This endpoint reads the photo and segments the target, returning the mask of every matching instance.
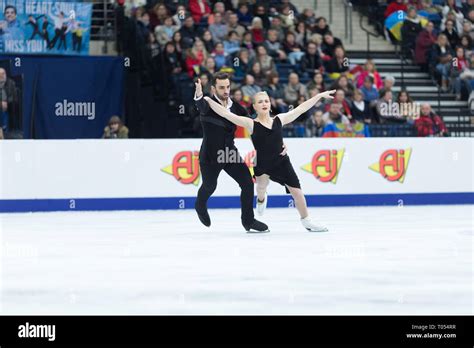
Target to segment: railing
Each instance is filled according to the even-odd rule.
[[[352,44],[353,42],[353,26],[352,22],[353,16],[353,6],[351,2],[352,1],[344,0],[344,13],[345,33],[345,40],[349,39],[349,43]]]
[[[102,47],[102,53],[107,54],[108,52],[108,42],[116,42],[117,24],[115,14],[115,3],[108,0],[88,0],[84,2],[92,3],[93,7],[92,19],[91,28],[91,40],[99,41],[103,41],[105,43]]]
[[[374,33],[367,29],[363,26],[363,19],[364,17],[361,12],[360,17],[359,24],[361,29],[367,34],[367,59],[369,59],[371,58],[370,53],[370,36],[372,36],[376,38],[380,36],[379,33]]]

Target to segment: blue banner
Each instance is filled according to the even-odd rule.
[[[92,8],[92,4],[71,2],[20,0],[0,0],[0,53],[42,54],[67,55],[89,55],[89,48]]]
[[[115,115],[123,117],[124,79],[125,71],[123,57],[54,57],[11,56],[3,58],[10,60],[12,66],[10,72],[11,76],[23,76],[22,93],[23,127],[25,139],[31,138],[42,139],[63,139],[100,138],[111,116]]]

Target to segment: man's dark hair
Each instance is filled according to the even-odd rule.
[[[11,5],[7,5],[4,10],[4,16],[6,13],[7,9],[13,9],[15,13],[16,14],[17,14],[17,10],[15,6]]]
[[[230,81],[230,77],[228,73],[220,72],[219,72],[214,75],[212,83],[212,86],[216,86],[217,80],[224,80],[229,79]]]

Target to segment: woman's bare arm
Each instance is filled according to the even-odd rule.
[[[220,116],[228,120],[236,125],[241,126],[247,129],[252,133],[253,131],[253,125],[254,121],[248,117],[243,116],[239,116],[231,112],[223,106],[215,101],[209,97],[203,97],[208,103],[211,108]]]

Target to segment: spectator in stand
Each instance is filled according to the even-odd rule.
[[[172,18],[173,18],[174,23],[179,27],[182,27],[184,24],[184,19],[189,15],[186,10],[186,7],[182,5],[179,5],[175,14]]]
[[[359,88],[354,91],[353,101],[351,107],[352,121],[355,122],[359,121],[368,124],[374,123],[373,113],[368,101],[364,100],[364,94]]]
[[[289,7],[290,10],[293,11],[294,16],[297,17],[299,16],[299,12],[296,6],[293,4],[288,0],[276,0],[278,1],[273,0],[278,4],[278,11],[282,11],[284,7]]]
[[[102,137],[104,139],[124,139],[128,138],[128,134],[129,132],[128,128],[124,125],[120,117],[116,116],[112,116],[109,121],[107,126],[104,129],[104,133]]]
[[[340,90],[344,91],[345,96],[347,99],[351,99],[353,97],[355,89],[351,82],[349,80],[346,75],[341,75],[333,84],[330,89],[332,90],[333,89]]]
[[[163,25],[159,25],[155,27],[155,35],[156,39],[160,45],[161,47],[165,46],[167,42],[171,41],[175,32],[179,30],[178,26],[174,25],[172,17],[166,17],[163,21]]]
[[[165,23],[165,19],[169,17],[168,10],[164,4],[159,3],[154,6],[152,11],[150,11],[150,30],[155,32],[155,28],[160,25],[164,25]]]
[[[285,31],[282,25],[282,22],[280,17],[276,15],[277,16],[271,17],[271,24],[270,29],[272,29],[276,31],[277,35],[277,40],[281,42],[285,39],[284,38]]]
[[[460,40],[457,32],[455,28],[454,27],[454,22],[451,20],[447,20],[445,29],[442,33],[446,36],[451,47],[456,47],[459,43]]]
[[[275,72],[270,72],[267,76],[267,85],[264,86],[263,89],[269,95],[272,107],[276,114],[288,112],[289,108],[287,104],[285,103],[284,99],[285,95],[285,91],[283,85],[279,83],[279,75]]]
[[[251,57],[254,57],[255,55],[255,46],[253,42],[252,32],[246,32],[243,37],[242,43],[242,47],[248,50]]]
[[[255,16],[255,17],[259,17],[262,21],[264,29],[267,30],[270,28],[271,24],[270,20],[265,7],[265,6],[261,4],[257,6],[256,5]]]
[[[350,105],[346,99],[345,92],[341,89],[340,89],[336,91],[333,101],[331,102],[333,103],[340,104],[341,106],[341,110],[345,116],[346,115],[350,120],[352,118]],[[330,107],[329,103],[324,106],[325,111],[329,111]]]
[[[225,38],[227,35],[227,31],[228,29],[227,24],[224,23],[222,15],[219,12],[214,14],[214,23],[210,25],[209,26],[209,31],[211,32],[214,42],[215,43],[222,42]]]
[[[317,49],[317,45],[311,41],[307,46],[307,50],[301,60],[301,67],[302,71],[306,73],[311,77],[315,74],[321,71],[323,65],[321,56]]]
[[[251,99],[255,94],[261,91],[261,87],[255,84],[255,82],[254,78],[251,74],[247,74],[245,77],[244,83],[241,88],[244,97],[244,101],[247,98]]]
[[[306,137],[321,137],[323,133],[324,126],[323,117],[323,113],[321,110],[317,110],[308,118],[305,124],[306,133]]]
[[[304,96],[307,100],[308,94],[306,88],[302,83],[300,83],[298,75],[295,73],[289,73],[289,79],[288,84],[284,87],[285,94],[284,100],[286,104],[290,105],[297,106],[298,101],[300,96]]]
[[[310,8],[307,8],[303,10],[303,12],[299,18],[300,22],[304,22],[310,32],[314,32],[314,29],[316,25],[316,19],[315,15],[314,10]]]
[[[369,76],[373,77],[374,81],[375,87],[378,90],[382,88],[383,86],[382,78],[381,77],[377,70],[373,60],[369,59],[365,62],[364,70],[357,75],[357,88],[361,88],[364,83],[366,77]]]
[[[396,80],[392,75],[386,75],[384,79],[383,80],[383,88],[379,90],[379,94],[383,92],[384,91],[390,90],[390,92],[395,84]]]
[[[194,69],[198,69],[209,56],[209,54],[206,50],[203,43],[200,39],[197,39],[194,44],[192,48],[188,50],[186,57],[186,66],[188,74],[191,78],[195,76],[196,70]]]
[[[215,60],[216,64],[216,68],[219,70],[226,65],[226,57],[224,49],[224,46],[222,42],[218,42],[215,46],[215,48],[213,52],[212,51],[212,56]]]
[[[213,52],[215,47],[214,39],[210,30],[205,30],[201,38],[207,51],[209,52]]]
[[[320,17],[316,19],[316,25],[313,30],[313,33],[316,33],[324,37],[324,35],[325,35],[330,32],[330,29],[328,24],[326,18],[322,17]]]
[[[473,24],[468,21],[465,21],[463,24],[463,30],[460,34],[459,32],[459,37],[466,36],[470,37],[471,40],[474,40],[474,37]]]
[[[380,94],[380,98],[377,102],[376,107],[376,111],[379,119],[382,124],[398,124],[406,122],[406,120],[400,116],[397,109],[393,107],[393,96],[392,91],[387,90]]]
[[[282,25],[286,32],[290,31],[294,31],[296,22],[296,18],[294,13],[291,12],[290,6],[284,6],[281,11],[281,15],[280,16],[282,23]]]
[[[239,19],[239,23],[245,27],[247,27],[251,25],[253,18],[252,14],[250,13],[249,8],[247,4],[244,3],[240,5],[238,10],[237,13]]]
[[[322,50],[325,55],[332,57],[334,57],[335,53],[335,49],[338,47],[343,47],[342,41],[338,38],[334,37],[331,32],[327,32],[324,36],[323,35],[324,39],[322,46]]]
[[[267,80],[267,76],[266,75],[262,70],[261,66],[259,62],[254,62],[251,69],[250,73],[254,78],[256,86],[257,85],[261,87],[263,87],[265,84]]]
[[[182,43],[183,49],[186,49],[192,47],[194,43],[196,37],[199,37],[199,31],[195,26],[193,18],[190,16],[184,20],[184,22],[183,26],[179,30],[181,34],[182,38]]]
[[[465,79],[461,78],[462,73],[469,69],[468,63],[465,57],[465,53],[464,48],[460,47],[456,47],[456,60],[452,63],[450,67],[451,71],[450,76],[453,82],[454,80],[453,86],[457,101],[461,100],[461,93],[463,84],[470,95],[471,89],[472,91],[469,81],[467,84]]]
[[[437,36],[434,31],[434,22],[428,22],[424,29],[419,34],[416,41],[415,50],[415,62],[419,65],[426,71],[428,71],[428,53],[433,45],[437,42]]]
[[[214,4],[214,8],[213,13],[210,14],[208,18],[208,24],[211,25],[215,23],[216,23],[216,15],[217,13],[220,14],[222,19],[225,18],[225,5],[221,2],[217,2]]]
[[[460,46],[464,48],[466,52],[466,56],[467,58],[473,53],[469,51],[472,51],[474,48],[473,41],[469,35],[463,35],[460,39]]]
[[[296,38],[293,32],[287,32],[285,41],[283,44],[284,49],[286,54],[287,54],[288,59],[292,65],[297,65],[301,60],[301,59],[305,54],[303,51],[303,47],[302,47],[296,42]]]
[[[146,43],[149,42],[150,30],[150,25],[149,14],[143,11],[139,16],[137,22],[137,32],[139,37],[141,41]]]
[[[460,9],[456,5],[456,0],[446,0],[446,4],[443,8],[442,10],[443,18],[441,26],[441,30],[444,30],[446,21],[450,19],[455,23],[455,26],[458,32],[462,32],[462,27],[464,20],[464,16]]]
[[[272,29],[271,28],[268,32],[268,36],[264,43],[264,45],[268,53],[272,58],[280,60],[285,60],[287,57],[280,42],[279,40],[278,42],[278,34],[276,30]]]
[[[209,75],[205,73],[201,73],[199,76],[201,82],[203,94],[206,96],[211,96],[211,84],[209,83],[210,79]]]
[[[297,23],[296,28],[294,33],[296,42],[302,47],[306,46],[308,42],[308,38],[311,32],[307,29],[307,25],[302,21],[301,21]]]
[[[320,72],[316,72],[312,80],[308,82],[307,86],[307,90],[309,91],[315,89],[316,89],[320,92],[319,93],[326,91],[323,74]]]
[[[345,55],[344,47],[340,46],[335,48],[335,57],[330,60],[326,62],[326,71],[329,75],[330,78],[334,80],[338,78],[341,74],[349,71],[349,67],[348,60]]]
[[[448,131],[441,117],[437,115],[431,110],[431,106],[427,103],[423,103],[421,106],[421,112],[420,117],[416,120],[414,125],[417,131],[417,135],[420,137],[434,137],[448,136]]]
[[[257,53],[256,60],[260,63],[263,73],[266,74],[270,72],[271,71],[276,71],[276,67],[272,57],[267,54],[267,52],[266,48],[262,45],[261,45],[257,47]]]
[[[182,35],[180,31],[178,31],[174,33],[172,38],[172,42],[174,45],[177,53],[178,53],[181,55],[185,54],[184,53],[184,46],[182,38]]]
[[[421,17],[417,15],[416,9],[413,5],[408,8],[407,16],[404,21],[401,29],[402,41],[402,47],[405,55],[412,56],[412,51],[414,51],[416,39],[418,35],[423,29],[421,23]]]
[[[238,52],[240,51],[241,41],[239,36],[237,32],[235,31],[230,31],[227,38],[224,42],[224,49],[226,56],[232,56]]]
[[[233,93],[233,101],[236,102],[242,106],[247,109],[250,108],[251,104],[251,100],[249,98],[246,103],[244,100],[242,91],[240,89],[236,89]]]
[[[399,110],[399,116],[405,119],[408,123],[412,124],[414,119],[416,119],[419,115],[416,114],[416,105],[414,101],[407,91],[405,90],[401,90],[398,94],[397,98],[397,102]]]
[[[467,18],[470,11],[474,10],[474,0],[468,0],[462,4],[462,8],[461,10],[465,18]]]
[[[474,24],[474,10],[471,10],[470,12],[469,10],[468,17],[465,19],[472,24]]]
[[[243,37],[243,36],[246,31],[246,30],[243,26],[238,23],[238,17],[236,13],[231,13],[229,16],[228,22],[227,27],[228,25],[228,31],[234,31],[238,33],[239,37]]]
[[[206,59],[204,64],[202,67],[202,72],[208,74],[209,78],[212,79],[212,78],[219,70],[217,67],[215,59],[211,56]]]
[[[207,0],[189,0],[189,7],[191,14],[192,17],[195,23],[206,23],[208,22],[208,18],[211,13],[211,9],[210,8]]]
[[[387,6],[387,7],[384,13],[384,19],[385,19],[391,15],[393,13],[399,11],[407,12],[407,6],[404,2],[404,0],[397,0],[392,2]]]
[[[252,39],[253,43],[258,45],[259,44],[263,43],[265,40],[265,34],[263,28],[262,20],[258,17],[256,17],[252,20],[252,24],[250,28],[250,32],[252,33]]]
[[[251,64],[250,63],[249,52],[247,49],[243,48],[239,51],[237,58],[239,58],[237,60],[233,62],[234,74],[234,76],[240,78],[244,78],[250,69]]]
[[[331,103],[329,109],[327,112],[323,114],[322,118],[323,118],[324,125],[341,123],[345,125],[350,125],[350,121],[348,117],[344,115],[341,111],[342,109],[342,105],[338,103]]]
[[[370,106],[373,106],[375,101],[379,98],[379,93],[374,85],[374,78],[371,76],[366,76],[363,85],[360,89],[364,96],[364,101],[366,101],[372,105]]]
[[[446,92],[448,90],[449,82],[449,74],[451,62],[454,55],[454,53],[448,42],[447,37],[443,34],[439,34],[437,42],[433,47],[431,53],[431,60],[430,64],[435,67],[436,71],[441,75],[442,90]]]

